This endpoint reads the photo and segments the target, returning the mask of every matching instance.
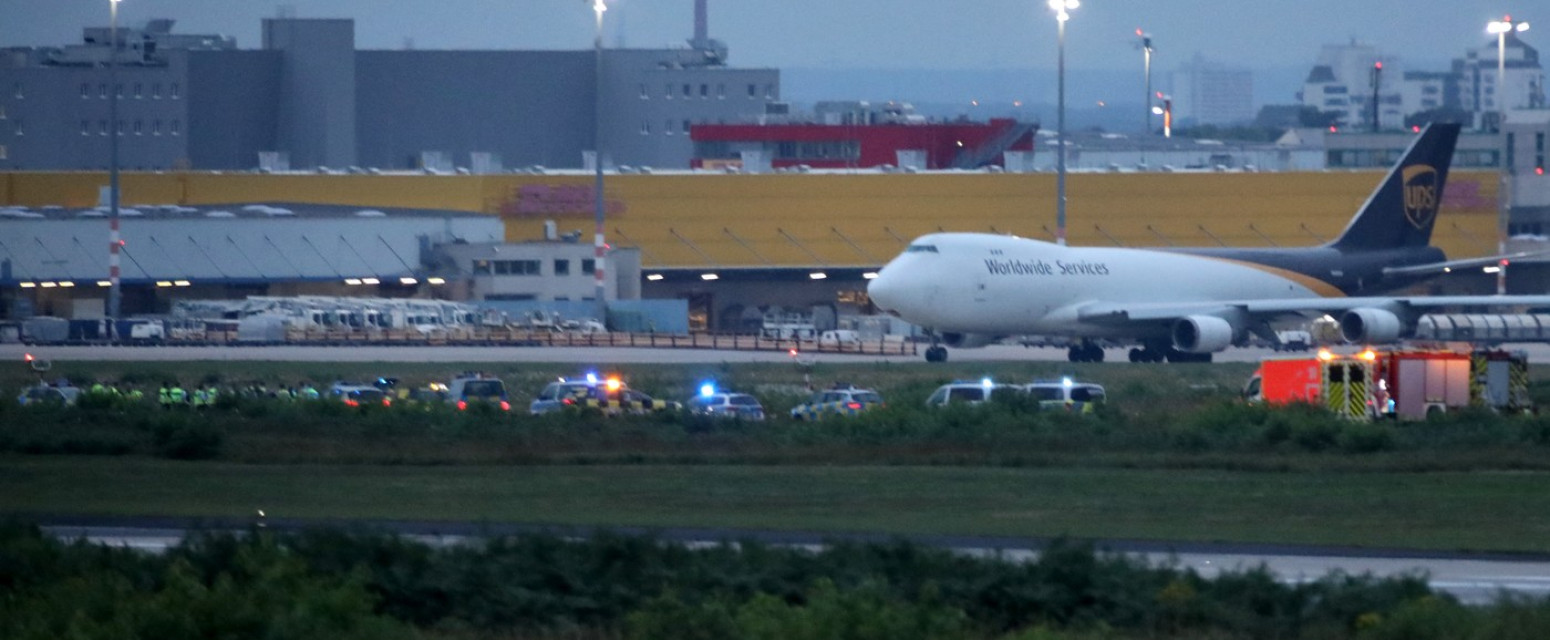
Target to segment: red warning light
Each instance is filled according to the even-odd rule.
[[[1413,125],[1412,128],[1412,132],[1415,133],[1419,133],[1421,128],[1417,125]]]
[[[1337,133],[1338,129],[1336,125],[1331,125],[1328,129],[1330,133]]]
[[[1380,70],[1383,68],[1383,64],[1380,60],[1374,63],[1374,68]]]
[[[1545,175],[1545,171],[1544,167],[1540,166],[1541,167],[1536,167],[1535,171],[1536,175],[1542,176]]]
[[[34,361],[34,359],[35,359],[33,355],[29,353],[28,353],[24,355],[24,361],[29,363]]]
[[[1504,259],[1499,260],[1499,265],[1503,267],[1504,267],[1508,266],[1510,262],[1509,259]]]

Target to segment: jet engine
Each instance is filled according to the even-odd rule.
[[[1232,344],[1235,332],[1231,323],[1224,319],[1213,316],[1197,316],[1182,317],[1174,322],[1172,330],[1172,337],[1174,348],[1180,351],[1191,353],[1211,353],[1223,350]]]
[[[1342,337],[1348,342],[1364,344],[1382,344],[1396,342],[1403,331],[1403,322],[1395,313],[1381,309],[1371,308],[1358,308],[1347,311],[1340,317],[1339,324]]]
[[[954,348],[978,348],[986,346],[996,341],[1000,336],[985,334],[944,332],[941,336],[942,341],[946,346]]]

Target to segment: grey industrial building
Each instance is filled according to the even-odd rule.
[[[752,121],[780,98],[779,70],[729,68],[725,44],[708,38],[701,6],[694,36],[683,49],[604,49],[600,83],[594,51],[472,51],[356,50],[353,19],[264,19],[261,49],[240,49],[231,37],[175,34],[172,20],[153,20],[141,28],[119,28],[116,50],[108,28],[86,28],[81,44],[57,47],[0,49],[0,170],[105,169],[109,162],[109,131],[121,135],[120,166],[130,170],[208,170],[359,168],[493,171],[506,167],[582,167],[584,154],[594,148],[600,108],[605,164],[686,168],[692,155],[691,124]],[[117,95],[118,122],[109,123],[110,97]]]

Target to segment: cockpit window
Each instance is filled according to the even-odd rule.
[[[921,252],[938,253],[937,246],[930,244],[917,244],[908,246],[906,252]]]

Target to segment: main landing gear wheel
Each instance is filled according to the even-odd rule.
[[[946,362],[948,357],[947,348],[939,345],[934,345],[927,348],[925,352],[925,358],[927,362]]]
[[[1104,352],[1101,347],[1094,343],[1087,341],[1072,345],[1068,350],[1068,360],[1071,362],[1092,362],[1096,363],[1104,361]]]

